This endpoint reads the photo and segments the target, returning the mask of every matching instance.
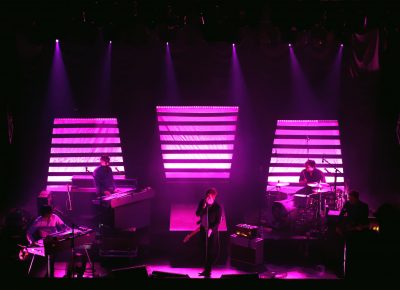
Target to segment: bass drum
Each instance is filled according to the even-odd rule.
[[[284,231],[289,231],[293,225],[295,215],[296,211],[295,203],[294,199],[290,198],[290,199],[281,200],[279,201],[275,201],[272,205],[272,216],[273,218],[272,227],[277,230]]]

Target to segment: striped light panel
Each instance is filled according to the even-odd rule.
[[[73,176],[92,178],[92,173],[96,167],[100,165],[100,155],[106,155],[110,156],[111,167],[114,173],[114,178],[119,179],[125,178],[125,172],[119,134],[118,122],[116,118],[56,118],[53,125],[47,185],[48,190],[71,183]]]
[[[230,176],[239,108],[234,106],[233,107],[207,106],[157,106],[156,108],[164,170],[166,179],[171,180],[191,180],[195,181],[211,179],[229,179]]]
[[[333,191],[334,183],[334,178],[335,166],[341,173],[337,173],[337,188],[344,190],[344,186],[343,163],[342,158],[339,125],[337,120],[278,120],[275,135],[272,151],[268,176],[267,191],[273,191],[278,190],[275,186],[269,184],[272,182],[288,182],[289,186],[278,188],[280,192],[293,193],[302,188],[298,183],[301,170],[305,169],[304,164],[309,158],[316,162],[316,167],[324,172],[326,178],[326,182],[330,184]],[[330,164],[326,162],[322,162],[325,158]]]

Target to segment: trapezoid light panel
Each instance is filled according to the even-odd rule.
[[[273,191],[277,190],[276,186],[270,184],[278,182],[287,183],[290,185],[279,188],[279,191],[290,193],[295,192],[303,187],[299,183],[299,176],[301,171],[305,168],[304,164],[308,159],[315,160],[318,169],[322,170],[325,175],[327,183],[334,187],[335,172],[335,168],[341,172],[336,175],[336,183],[337,189],[344,189],[344,176],[339,125],[337,120],[278,120],[275,133],[267,181],[267,191]]]
[[[95,168],[100,165],[100,156],[105,155],[110,156],[110,164],[116,179],[125,177],[125,172],[117,118],[55,118],[53,125],[49,166],[47,181],[47,189],[50,190],[71,183],[73,176],[90,179]]]
[[[198,181],[211,179],[216,180],[216,179],[225,180],[230,178],[232,159],[233,155],[239,108],[235,106],[157,106],[156,108],[164,171],[167,180],[189,180]]]

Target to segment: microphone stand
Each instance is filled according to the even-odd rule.
[[[328,164],[332,166],[333,166],[334,170],[334,192],[336,195],[337,181],[337,174],[339,173],[343,173],[339,170],[338,170],[336,166],[328,161],[324,158],[323,159],[323,163],[324,161]]]

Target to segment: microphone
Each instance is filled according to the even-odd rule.
[[[326,162],[325,161],[325,154],[323,154],[322,157],[322,163]]]
[[[85,168],[86,172],[90,172],[88,169],[87,165]]]
[[[324,169],[327,173],[331,173],[326,169],[328,168],[324,168]]]
[[[115,169],[119,174],[120,170],[116,167],[115,168]]]

